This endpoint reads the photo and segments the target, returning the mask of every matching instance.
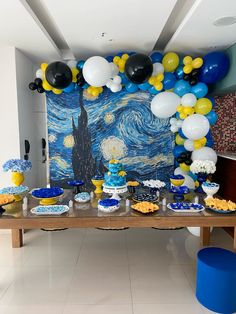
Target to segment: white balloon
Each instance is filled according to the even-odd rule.
[[[191,93],[189,93],[185,94],[183,97],[182,95],[181,102],[182,106],[187,107],[193,107],[196,103],[197,99],[195,95]]]
[[[109,63],[105,58],[99,56],[95,56],[86,60],[83,67],[83,75],[86,82],[92,86],[98,87],[106,85],[107,81],[112,77],[112,73],[110,64]]]
[[[39,68],[36,72],[36,77],[42,79],[43,81],[43,71],[40,69]]]
[[[184,148],[189,151],[194,151],[194,142],[192,140],[186,139],[184,143]]]
[[[121,77],[117,75],[113,78],[113,82],[116,84],[121,84]]]
[[[190,175],[184,174],[185,180],[183,184],[181,185],[186,186],[191,190],[195,189],[195,184],[194,180],[189,176]]]
[[[109,62],[111,69],[111,77],[114,78],[119,73],[119,69],[112,61],[110,64]]]
[[[151,110],[153,114],[159,118],[168,118],[172,116],[172,115],[176,113],[177,106],[180,104],[180,97],[176,94],[172,92],[161,92],[154,97],[151,102]]]
[[[111,91],[114,92],[118,92],[122,89],[122,85],[121,84],[117,84],[113,83],[110,88]]]
[[[177,123],[177,119],[175,118],[171,118],[170,120],[170,124],[173,125],[175,125]]]
[[[188,139],[195,140],[199,139],[203,137],[209,132],[210,126],[209,121],[204,115],[198,114],[194,114],[189,116],[183,121],[182,128],[183,133]]]
[[[76,60],[69,60],[67,63],[68,66],[72,69],[72,68],[76,68],[77,62]]]
[[[177,120],[176,124],[180,129],[182,127],[183,121],[181,120]]]
[[[110,79],[106,84],[107,89],[108,88],[112,88],[111,87],[113,83],[112,79]]]
[[[160,73],[164,73],[164,65],[163,67],[162,63],[157,63],[159,62],[153,64],[153,69],[152,76],[154,76]]]
[[[176,175],[180,174],[183,175],[187,175],[188,172],[183,170],[179,167],[178,167],[174,170],[174,174]]]
[[[217,155],[215,151],[212,148],[208,147],[203,147],[199,149],[194,151],[193,152],[191,157],[193,161],[196,160],[210,160],[214,162],[215,164],[217,161]]]
[[[178,132],[178,127],[175,125],[171,125],[170,130],[172,130],[170,131],[174,133]]]

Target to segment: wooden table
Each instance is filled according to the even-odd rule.
[[[38,205],[38,201],[29,197],[29,202],[27,211],[22,212],[22,203],[18,202],[7,206],[7,210],[0,218],[0,229],[12,229],[12,248],[20,248],[23,244],[23,229],[58,228],[110,228],[133,227],[143,228],[146,227],[169,228],[186,227],[201,227],[201,234],[200,239],[203,246],[209,245],[210,239],[210,227],[234,227],[234,234],[236,235],[236,214],[218,214],[206,209],[206,210],[200,213],[176,213],[170,210],[165,206],[160,205],[160,210],[154,214],[144,215],[138,213],[129,208],[125,207],[125,198],[121,202],[121,208],[117,211],[111,214],[106,214],[97,210],[97,198],[93,199],[90,203],[81,204],[75,203],[73,207],[70,211],[60,216],[35,216],[30,211],[31,208]],[[67,204],[72,197],[71,191],[67,190],[61,202],[63,204]],[[173,201],[173,197],[170,193],[165,193],[161,196],[167,198],[167,203]],[[190,194],[186,197],[191,201],[195,194]],[[234,250],[236,250],[236,236],[234,238]],[[202,202],[202,196],[200,196],[200,202]],[[126,197],[130,196],[127,193]]]

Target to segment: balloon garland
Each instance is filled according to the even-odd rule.
[[[173,151],[176,167],[175,174],[183,174],[185,178],[185,184],[191,188],[198,186],[197,176],[189,171],[193,160],[210,160],[216,163],[218,157],[212,147],[214,142],[209,128],[216,123],[218,117],[213,109],[215,104],[214,98],[207,96],[208,90],[208,84],[213,84],[225,77],[229,69],[229,58],[224,52],[216,51],[209,53],[202,58],[198,57],[194,59],[190,56],[180,57],[174,52],[168,52],[163,56],[160,52],[154,51],[149,56],[139,53],[119,53],[115,56],[109,56],[105,58],[98,56],[94,56],[87,59],[78,61],[72,60],[66,63],[57,61],[49,64],[43,62],[37,71],[35,80],[29,84],[29,90],[36,90],[40,93],[47,92],[53,92],[54,94],[69,93],[79,89],[85,89],[88,94],[94,97],[98,97],[106,87],[115,93],[125,88],[128,92],[133,93],[139,90],[146,91],[154,95],[151,104],[151,111],[157,118],[170,118],[170,129],[175,135],[175,146]]]

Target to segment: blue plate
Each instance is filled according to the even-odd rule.
[[[177,202],[175,203],[170,203],[166,206],[170,209],[176,212],[189,212],[194,213],[199,212],[204,210],[206,208],[202,205],[197,203],[195,203]]]
[[[206,208],[208,209],[215,212],[222,214],[228,214],[235,213],[236,212],[236,208],[235,210],[228,210],[226,211],[213,208],[209,207]]]

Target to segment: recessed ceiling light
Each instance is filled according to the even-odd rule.
[[[227,17],[223,17],[216,19],[213,23],[214,25],[219,27],[224,26],[228,26],[236,23],[236,16],[225,16]]]

